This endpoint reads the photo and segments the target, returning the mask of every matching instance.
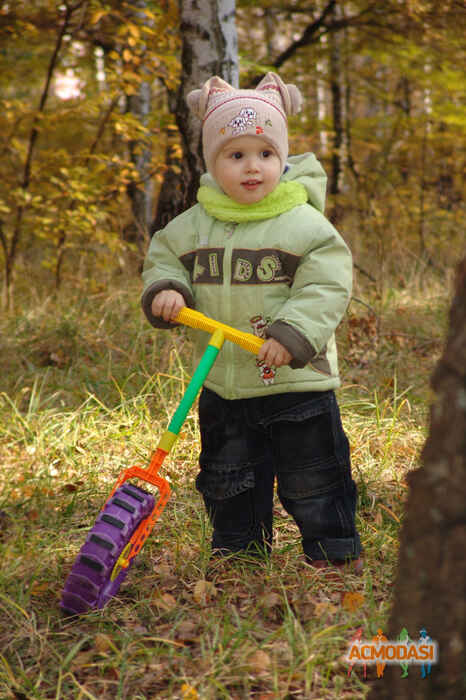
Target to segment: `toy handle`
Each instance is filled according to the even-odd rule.
[[[188,307],[183,307],[178,313],[174,320],[177,322],[187,325],[193,328],[203,330],[212,333],[216,330],[221,330],[226,339],[240,346],[244,349],[256,355],[265,340],[250,333],[237,330],[232,327],[210,318],[200,312]]]

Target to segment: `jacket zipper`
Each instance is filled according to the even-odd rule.
[[[223,271],[224,275],[223,288],[223,305],[227,317],[231,320],[231,266],[233,246],[233,241],[232,239],[237,227],[236,223],[226,224],[225,231],[225,237],[224,260]],[[222,347],[225,354],[225,386],[226,396],[230,398],[233,394],[234,378],[233,358],[234,350],[232,342],[228,342]]]

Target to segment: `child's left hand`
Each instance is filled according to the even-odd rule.
[[[276,340],[272,338],[268,338],[261,347],[258,353],[258,360],[264,361],[267,366],[279,367],[283,365],[287,365],[292,360],[292,356],[284,346]]]

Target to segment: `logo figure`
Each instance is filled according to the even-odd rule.
[[[420,635],[419,642],[424,644],[428,643],[432,641],[425,628],[420,629]],[[431,662],[427,664],[422,664],[421,669],[421,676],[424,680],[431,672],[432,667]]]
[[[382,642],[388,641],[388,639],[383,633],[381,629],[378,629],[376,636],[373,637],[372,640],[376,645],[378,648],[380,644]],[[377,677],[379,678],[383,677],[386,663],[381,663],[377,660],[376,666],[377,672]]]
[[[350,640],[350,644],[355,642],[360,643],[362,639],[363,628],[359,627],[351,638]],[[363,665],[363,670],[364,680],[367,676],[367,665],[365,662]],[[350,676],[355,663],[349,665],[347,676]]]
[[[404,642],[407,646],[411,642],[407,629],[403,627],[401,631],[398,640]],[[404,678],[408,676],[408,672],[409,664],[407,663],[400,663],[400,666],[402,670],[402,674],[401,677]]]

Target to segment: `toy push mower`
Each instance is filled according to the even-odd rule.
[[[175,443],[182,425],[226,338],[256,355],[264,340],[249,333],[242,332],[209,318],[194,310],[185,307],[177,314],[176,321],[212,334],[207,347],[196,369],[181,401],[166,431],[162,436],[147,468],[133,466],[121,473],[109,497],[89,533],[66,580],[61,599],[60,608],[68,615],[79,615],[95,609],[101,609],[118,591],[123,581],[169,499],[170,489],[168,482],[158,473],[161,465]],[[134,483],[134,479],[156,486],[159,493],[158,500],[149,492]]]

